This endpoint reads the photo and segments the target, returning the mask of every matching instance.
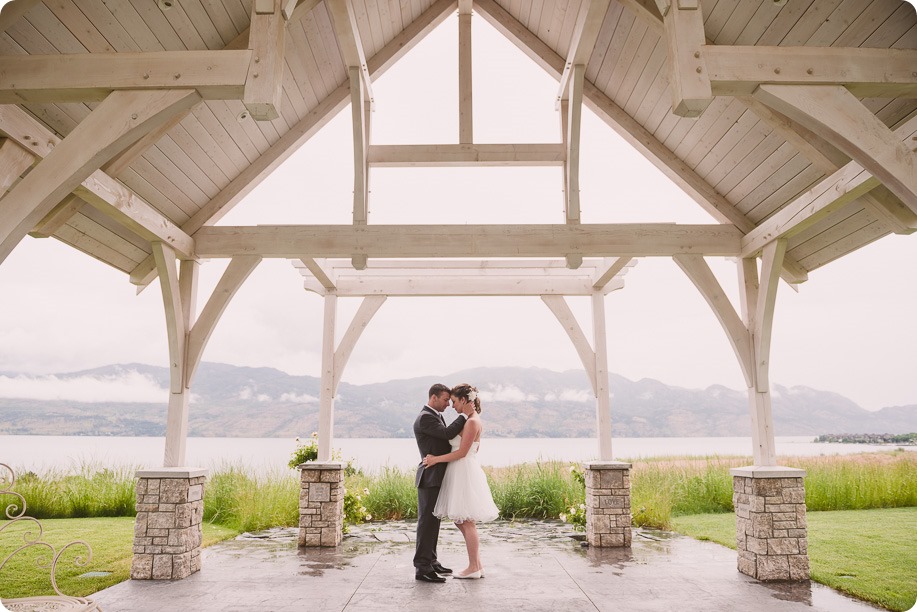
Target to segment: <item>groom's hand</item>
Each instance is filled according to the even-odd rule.
[[[429,467],[435,465],[436,463],[435,459],[437,458],[431,454],[427,454],[424,458],[422,462],[425,467]]]

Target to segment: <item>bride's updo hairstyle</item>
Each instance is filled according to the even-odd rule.
[[[466,383],[462,383],[454,387],[451,391],[451,395],[455,397],[468,400],[473,402],[476,411],[479,415],[481,412],[481,402],[477,388]]]

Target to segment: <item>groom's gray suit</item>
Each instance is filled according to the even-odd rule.
[[[417,575],[433,572],[433,564],[437,562],[436,550],[441,521],[432,514],[437,500],[447,464],[443,462],[426,469],[422,463],[418,466],[414,485],[418,488],[418,517],[414,563]],[[422,461],[427,454],[438,455],[448,454],[451,450],[449,440],[460,433],[466,422],[466,417],[461,415],[447,427],[441,414],[428,406],[424,406],[414,423],[413,429]]]

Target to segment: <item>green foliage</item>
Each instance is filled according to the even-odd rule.
[[[296,469],[300,464],[317,460],[318,456],[318,436],[317,432],[313,432],[308,443],[302,443],[298,437],[295,440],[296,446],[287,465],[292,469]]]
[[[93,557],[86,566],[74,565],[75,556],[85,555],[85,548],[74,546],[63,553],[56,572],[57,583],[63,593],[73,596],[85,596],[128,579],[132,557],[134,521],[132,517],[113,518],[63,519],[42,519],[43,533],[42,541],[48,542],[58,550],[70,542],[80,539],[91,544]],[[50,580],[50,570],[39,567],[36,562],[51,562],[46,550],[34,547],[17,554],[0,572],[0,597],[9,598],[54,595]],[[16,523],[0,534],[0,561],[23,544],[23,532],[30,527],[23,523]],[[208,546],[218,541],[233,537],[238,534],[234,530],[205,523],[203,527],[203,546]],[[79,578],[80,575],[91,571],[112,572],[108,577]]]
[[[243,466],[225,465],[213,473],[205,486],[204,509],[204,519],[240,531],[254,531],[277,526],[295,526],[299,524],[299,499],[300,483],[299,478],[287,472],[272,472],[265,475],[255,476],[247,472]]]
[[[16,481],[15,490],[26,498],[27,514],[39,519],[54,518],[133,516],[135,503],[135,481],[133,475],[135,468],[126,467],[115,469],[104,468],[91,464],[82,464],[77,473],[53,471],[40,475],[28,471]]]
[[[372,519],[372,515],[369,513],[362,500],[362,495],[352,492],[349,490],[345,490],[343,509],[344,514],[343,523],[343,532],[347,534],[349,526],[359,524]],[[369,494],[369,490],[364,488],[363,492],[364,496]]]
[[[577,506],[584,502],[585,493],[582,485],[574,479],[564,462],[540,462],[533,464],[524,464],[503,468],[487,468],[488,479],[495,502],[500,511],[501,518],[509,519],[520,518],[557,518],[571,506]]]
[[[368,489],[369,493],[365,495],[362,501],[370,514],[378,520],[390,520],[417,519],[417,491],[414,485],[414,474],[409,471],[403,471],[396,468],[385,467],[376,475],[369,477],[361,473],[349,477],[345,476],[345,482],[348,490],[357,490]]]
[[[895,611],[911,610],[917,598],[917,584],[914,580],[914,568],[917,564],[917,547],[913,546],[914,525],[917,520],[917,508],[898,508],[869,510],[812,512],[807,513],[808,533],[808,549],[811,577],[815,581]],[[676,517],[672,522],[675,530],[698,539],[708,540],[735,549],[735,519],[733,515],[718,514]]]

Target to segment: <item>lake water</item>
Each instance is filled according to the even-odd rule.
[[[10,464],[19,472],[27,470],[38,472],[75,469],[84,464],[137,467],[157,467],[162,465],[164,438],[148,437],[0,436],[0,463]],[[260,473],[285,466],[295,446],[295,440],[283,438],[188,438],[186,465],[211,468],[226,464],[242,464]],[[596,439],[487,438],[481,443],[480,458],[483,465],[502,466],[539,460],[582,461],[597,458],[598,448]],[[747,437],[713,437],[709,438],[619,438],[612,441],[615,459],[633,459],[657,456],[751,455],[751,439]],[[384,466],[411,469],[419,462],[418,452],[413,438],[380,438],[376,439],[336,439],[333,446],[340,450],[344,459],[353,459],[355,464],[366,471],[376,471]],[[778,456],[812,456],[893,450],[895,446],[856,444],[814,443],[812,435],[776,438]],[[904,447],[911,452],[917,447]]]

